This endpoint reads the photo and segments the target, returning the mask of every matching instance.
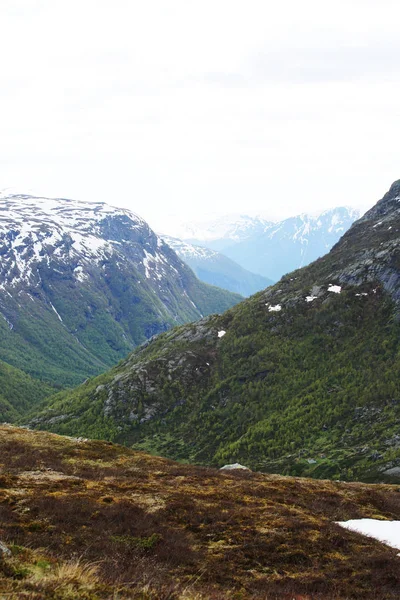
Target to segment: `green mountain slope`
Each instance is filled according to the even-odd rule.
[[[400,331],[399,326],[400,276],[400,182],[396,182],[385,197],[348,231],[328,255],[309,266],[286,276],[277,284],[243,302],[220,316],[213,316],[162,334],[138,349],[111,371],[71,392],[58,394],[32,421],[33,425],[63,433],[110,438],[174,458],[213,465],[237,461],[260,470],[319,477],[361,478],[375,480],[396,478],[400,472]]]
[[[55,393],[55,388],[41,381],[34,379],[22,371],[0,361],[0,422],[8,422],[17,420],[30,409],[37,404],[47,396]]]

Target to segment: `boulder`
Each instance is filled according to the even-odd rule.
[[[239,463],[235,463],[231,464],[227,464],[220,468],[220,470],[245,470],[250,471],[250,469],[248,467],[244,466]]]
[[[400,467],[394,467],[384,471],[383,474],[386,475],[398,477],[400,478]]]
[[[11,551],[10,550],[4,543],[0,541],[0,556],[9,556],[11,555]]]

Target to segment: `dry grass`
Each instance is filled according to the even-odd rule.
[[[400,597],[400,560],[395,551],[373,540],[340,528],[333,521],[361,517],[400,518],[400,492],[396,486],[353,484],[264,475],[247,472],[223,473],[210,469],[187,466],[128,450],[120,446],[94,441],[81,443],[54,435],[0,426],[0,539],[12,548],[13,554],[0,560],[0,598],[18,598],[66,600],[73,598],[97,599],[192,600],[252,599],[257,600],[334,600],[343,599],[388,600]]]

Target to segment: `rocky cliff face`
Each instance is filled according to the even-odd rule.
[[[140,217],[127,210],[117,209],[102,203],[86,203],[63,199],[51,199],[19,195],[7,196],[3,194],[0,200],[0,328],[2,335],[0,358],[36,376],[63,384],[76,382],[115,363],[137,344],[173,325],[198,318],[205,314],[226,309],[241,298],[200,283],[189,269]]]
[[[331,254],[332,266],[336,271],[340,282],[358,285],[364,282],[378,281],[396,302],[400,302],[400,287],[399,283],[400,265],[400,181],[396,181],[382,199],[360,219],[356,222],[333,249]]]

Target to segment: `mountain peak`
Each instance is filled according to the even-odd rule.
[[[367,220],[377,218],[391,218],[400,214],[400,180],[396,180],[390,187],[387,193],[365,214],[362,220]]]

